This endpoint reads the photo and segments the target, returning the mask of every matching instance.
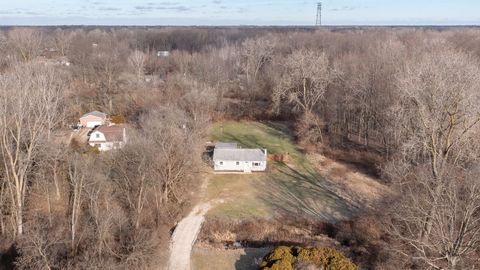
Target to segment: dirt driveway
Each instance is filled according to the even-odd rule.
[[[168,270],[190,270],[190,255],[194,244],[200,231],[205,215],[212,205],[209,203],[203,203],[196,206],[189,215],[179,222],[172,236],[170,246],[170,256]]]

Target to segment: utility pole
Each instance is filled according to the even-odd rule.
[[[317,4],[317,10],[316,21],[316,25],[317,27],[322,25],[322,4],[323,3],[319,2]]]

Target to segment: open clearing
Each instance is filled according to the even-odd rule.
[[[270,154],[289,154],[289,159],[285,163],[269,161],[267,172],[245,174],[241,173],[212,173],[208,175],[203,198],[204,202],[222,202],[212,204],[205,217],[233,220],[243,220],[251,218],[269,218],[286,214],[294,216],[298,215],[323,221],[334,222],[352,217],[359,211],[367,209],[388,192],[386,187],[367,176],[354,171],[342,164],[326,158],[319,154],[305,155],[293,142],[288,128],[280,123],[239,122],[229,121],[215,124],[211,130],[211,140],[228,142],[233,141],[245,148],[266,148]],[[219,249],[198,244],[193,249],[185,244],[182,253],[187,264],[196,270],[211,269],[256,269],[262,257],[269,252],[270,248]],[[177,269],[189,269],[183,267]]]
[[[240,219],[251,218],[267,218],[282,214],[300,215],[325,221],[336,221],[349,218],[362,208],[352,200],[338,194],[338,186],[334,185],[321,174],[307,157],[296,147],[286,126],[280,123],[264,123],[243,121],[239,122],[229,121],[215,124],[211,131],[211,139],[217,141],[233,141],[238,142],[240,146],[247,148],[267,148],[270,154],[283,154],[288,153],[290,158],[286,163],[269,161],[268,172],[248,174],[213,174],[209,180],[206,194],[207,200],[222,199],[226,202],[211,209],[207,215],[220,218]]]

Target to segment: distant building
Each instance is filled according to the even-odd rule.
[[[106,126],[104,125],[97,128],[90,134],[89,141],[89,145],[93,147],[97,147],[101,151],[105,151],[122,148],[125,144],[127,140],[126,131],[125,127],[120,125],[116,125]]]
[[[246,149],[238,148],[236,143],[225,143],[216,143],[215,146],[213,155],[214,169],[216,171],[239,171],[244,172],[265,171],[267,163],[267,149]]]
[[[157,56],[160,57],[168,57],[170,55],[170,51],[157,51]]]
[[[87,113],[80,117],[80,125],[84,127],[91,128],[105,124],[107,120],[107,114],[97,111],[94,111]]]

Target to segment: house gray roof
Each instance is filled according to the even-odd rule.
[[[215,148],[218,149],[222,148],[225,149],[237,149],[238,147],[237,148],[237,143],[233,142],[216,142],[215,144]]]
[[[107,115],[104,113],[97,111],[94,111],[87,113],[81,116],[83,117],[80,118],[91,115],[96,116],[102,118],[106,118]]]
[[[213,161],[266,161],[266,155],[265,150],[259,149],[241,149],[221,148],[214,148]]]

